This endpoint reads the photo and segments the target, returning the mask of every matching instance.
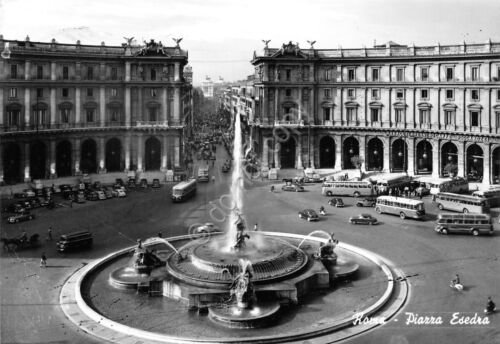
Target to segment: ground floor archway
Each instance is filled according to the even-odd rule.
[[[333,168],[335,165],[335,142],[333,138],[329,136],[325,136],[320,140],[319,147],[319,168]]]
[[[47,150],[46,146],[43,142],[39,141],[34,141],[30,146],[30,175],[32,179],[43,179],[48,178],[49,174],[46,166],[47,162]]]
[[[392,160],[392,172],[402,172],[407,171],[408,165],[408,148],[406,142],[402,139],[398,139],[393,142],[392,147],[391,162]]]
[[[466,157],[466,173],[468,180],[472,181],[476,181],[478,182],[482,181],[484,170],[484,160],[483,151],[481,147],[477,144],[473,144],[467,148]]]
[[[383,143],[379,138],[374,138],[368,141],[366,153],[366,169],[370,171],[379,171],[383,169],[383,162],[384,150]]]
[[[161,144],[159,140],[155,137],[151,137],[146,140],[145,145],[145,171],[159,170],[161,166]]]
[[[353,162],[353,157],[358,156],[359,156],[359,143],[357,139],[353,137],[349,137],[344,140],[343,145],[343,168],[346,169],[353,169],[357,168]]]
[[[96,142],[92,139],[88,139],[83,141],[81,147],[81,155],[80,168],[83,173],[97,173],[97,146]]]
[[[456,176],[458,169],[458,150],[456,145],[451,142],[446,142],[441,149],[441,173],[443,177],[452,176]]]
[[[422,140],[417,144],[416,151],[416,170],[417,174],[432,174],[433,168],[432,164],[433,160],[432,145],[426,140]]]
[[[72,165],[71,167],[72,159],[72,145],[67,139],[58,143],[56,147],[56,173],[58,177],[72,176]]]
[[[111,138],[111,139],[107,141],[105,151],[105,164],[107,172],[115,172],[123,170],[122,166],[121,151],[122,153],[121,143],[119,139],[115,138]]]
[[[8,184],[14,184],[22,181],[21,164],[21,150],[18,144],[14,143],[8,143],[4,148],[2,154],[4,174],[4,182]]]
[[[295,168],[295,163],[296,147],[295,140],[291,137],[289,137],[287,141],[280,142],[280,148],[279,152],[280,156],[280,167],[283,168]]]

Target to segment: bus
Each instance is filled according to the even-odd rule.
[[[435,201],[437,205],[440,210],[448,210],[465,213],[488,213],[490,209],[488,201],[486,198],[469,195],[465,195],[450,193],[441,192],[436,195]]]
[[[183,181],[172,187],[172,193],[171,197],[173,202],[181,202],[196,194],[197,184],[197,183],[196,179],[191,179],[187,181]]]
[[[435,195],[440,192],[461,193],[465,193],[469,192],[469,188],[468,181],[463,178],[431,178],[423,177],[418,179],[419,182],[425,184],[426,189],[429,189],[431,195]]]
[[[351,196],[355,197],[366,196],[373,196],[374,194],[372,183],[368,181],[329,181],[323,183],[322,188],[322,195],[331,197],[332,196]]]
[[[493,235],[494,231],[490,215],[484,214],[439,214],[436,222],[435,231],[441,234],[445,235],[449,233],[461,233],[470,234],[477,236],[480,234],[486,234]]]
[[[386,213],[395,215],[399,215],[401,219],[405,219],[409,217],[417,219],[422,219],[425,214],[425,209],[423,201],[403,197],[387,196],[379,196],[376,202],[375,211],[379,214]]]
[[[410,186],[411,182],[411,177],[405,174],[404,175],[398,174],[396,175],[391,175],[377,181],[377,186],[380,194],[388,194],[389,189],[394,188],[400,188],[402,189],[407,186]]]
[[[204,167],[200,166],[198,170],[198,180],[201,181],[208,182],[209,180],[209,167],[205,166]]]
[[[473,192],[472,195],[478,197],[485,198],[488,200],[490,208],[491,207],[496,207],[500,206],[500,189],[488,189],[490,190],[477,191]]]

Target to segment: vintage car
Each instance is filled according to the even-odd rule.
[[[349,218],[349,223],[354,224],[368,224],[370,225],[377,224],[377,221],[378,222],[376,218],[369,214],[360,214],[356,216],[354,216]]]
[[[299,218],[305,219],[308,221],[319,221],[319,217],[317,213],[314,210],[310,209],[306,209],[301,211],[297,214],[299,214]]]
[[[32,220],[36,217],[34,215],[28,212],[23,212],[25,213],[19,213],[8,217],[7,220],[8,223],[17,223],[23,221],[27,221]]]

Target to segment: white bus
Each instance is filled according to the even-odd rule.
[[[417,219],[422,219],[425,214],[425,209],[423,201],[403,197],[387,196],[378,196],[375,208],[376,212],[380,214],[385,213],[399,215],[401,219],[405,219],[409,217]]]
[[[490,215],[484,214],[439,214],[436,222],[435,231],[445,235],[449,233],[468,233],[477,236],[480,234],[488,234],[493,235],[494,231]]]
[[[463,178],[431,178],[423,177],[418,179],[419,182],[425,184],[426,189],[429,189],[431,195],[435,195],[440,192],[461,193],[467,193],[469,190],[468,181]]]
[[[448,210],[465,213],[488,213],[490,209],[488,201],[486,198],[469,195],[465,195],[450,193],[441,192],[436,195],[435,201],[437,205],[440,210]]]
[[[377,182],[377,186],[380,194],[387,194],[390,188],[403,188],[410,185],[411,181],[411,177],[410,177],[406,175],[397,174],[395,175],[391,175],[378,180]]]
[[[496,207],[500,206],[500,189],[490,189],[488,190],[480,191],[476,191],[472,193],[472,195],[478,197],[485,198],[488,200],[490,208],[491,207]]]
[[[374,194],[372,183],[368,181],[329,181],[323,183],[322,188],[322,195],[331,197],[332,196],[351,196],[355,197],[366,196],[373,196]]]
[[[173,202],[181,202],[196,194],[197,184],[197,183],[196,179],[190,179],[187,181],[183,181],[172,187],[172,193],[171,197]]]

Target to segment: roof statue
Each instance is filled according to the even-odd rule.
[[[182,38],[172,38],[172,39],[176,44],[176,48],[180,48],[179,43],[184,39]]]
[[[127,41],[127,46],[129,47],[131,46],[133,41],[135,37],[129,37],[131,38],[126,37],[122,37]]]
[[[271,40],[262,40],[262,41],[265,45],[265,47],[263,48],[268,49],[268,45]]]
[[[161,40],[157,44],[152,38],[149,43],[145,41],[144,40],[145,47],[142,48],[137,54],[137,56],[156,55],[166,55],[166,51],[165,53]]]
[[[314,45],[316,42],[317,41],[313,41],[307,40],[307,41],[310,45],[310,49],[314,49]]]

